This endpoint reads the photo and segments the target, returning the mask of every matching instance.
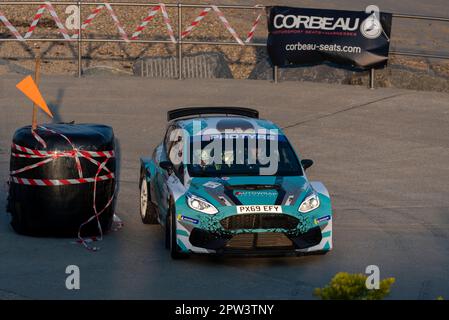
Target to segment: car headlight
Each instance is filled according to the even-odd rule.
[[[319,207],[320,203],[318,195],[316,193],[312,193],[312,194],[306,197],[299,207],[298,211],[304,213],[309,212]]]
[[[187,202],[188,206],[194,210],[208,214],[216,214],[218,211],[215,206],[214,206],[207,201],[206,200],[194,195],[188,193],[187,198]]]

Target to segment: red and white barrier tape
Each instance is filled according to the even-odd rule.
[[[198,25],[205,16],[210,12],[211,8],[209,7],[208,7],[201,11],[200,15],[196,17],[194,21],[188,26],[184,32],[182,32],[181,37],[183,38],[185,37],[192,32],[194,28]]]
[[[228,21],[218,7],[214,5],[211,5],[212,9],[215,11],[219,18],[226,28],[231,34],[234,38],[240,45],[244,45],[244,43],[240,38],[236,32],[231,26]]]
[[[62,22],[61,21],[54,8],[50,2],[46,1],[45,4],[41,5],[38,9],[28,30],[24,37],[24,39],[29,39],[33,33],[35,29],[45,10],[48,10],[50,14],[58,28],[60,33],[62,34],[65,40],[71,40],[69,33]]]
[[[177,42],[174,36],[174,32],[172,27],[170,21],[165,5],[161,3],[160,6],[163,17],[164,22],[166,25],[169,36],[173,44]]]
[[[72,185],[86,183],[90,183],[94,182],[103,181],[116,178],[114,177],[116,176],[112,173],[105,175],[94,178],[72,179],[35,179],[25,178],[11,177],[11,181],[18,184],[36,186],[53,186]]]
[[[43,148],[47,148],[47,144],[46,143],[35,131],[36,130],[33,130],[31,131],[34,138],[40,143]]]
[[[109,199],[103,209],[98,210],[96,206],[96,200],[97,182],[115,179],[115,175],[106,166],[109,160],[115,156],[114,151],[90,151],[78,150],[73,144],[68,137],[61,133],[43,126],[39,126],[38,129],[54,134],[58,135],[68,143],[72,149],[68,151],[51,151],[35,150],[21,146],[16,144],[12,144],[12,149],[23,153],[10,152],[13,157],[38,158],[45,159],[36,163],[10,172],[10,182],[24,185],[37,186],[55,186],[70,185],[86,183],[94,183],[93,198],[93,205],[94,215],[80,225],[78,232],[78,240],[85,248],[95,251],[99,248],[90,246],[88,241],[81,236],[81,231],[83,227],[94,219],[96,219],[100,236],[99,240],[103,238],[103,233],[99,219],[99,216],[113,203],[116,188],[114,188],[114,193]],[[44,165],[51,162],[61,157],[71,157],[75,159],[76,167],[78,172],[79,178],[73,179],[35,179],[16,177],[15,175],[25,172]],[[97,170],[94,177],[84,178],[82,172],[81,164],[79,160],[80,157],[88,160],[97,166]],[[41,138],[37,132],[32,130],[33,135],[41,145],[46,145],[45,141]],[[94,159],[94,157],[106,159],[101,163]],[[100,176],[101,171],[105,171],[108,173]]]
[[[152,8],[149,12],[149,13],[131,36],[131,40],[137,40],[137,39],[146,27],[151,20],[152,20],[159,10],[161,11],[163,18],[163,20],[166,26],[168,34],[172,43],[176,43],[177,42],[175,37],[174,34],[173,28],[172,28],[169,16],[167,12],[165,4],[161,3],[159,5]]]
[[[132,35],[131,38],[131,40],[136,40],[146,27],[148,24],[154,17],[160,9],[160,5],[156,6],[150,10],[148,15],[142,22]]]
[[[2,12],[0,10],[0,20],[13,35],[19,40],[23,41],[24,39],[20,33],[18,31],[10,22]]]
[[[64,25],[59,18],[55,10],[50,2],[45,2],[46,6],[50,13],[60,32],[63,36],[65,40],[71,40],[71,38],[68,31],[67,30]]]
[[[84,31],[85,30],[86,30],[89,25],[104,8],[104,5],[98,5],[87,18],[88,19],[84,20],[82,24],[80,29]],[[77,39],[79,34],[79,30],[76,30],[74,36],[73,34],[72,39]]]
[[[113,232],[116,232],[123,228],[124,224],[120,218],[116,215],[114,214],[113,218],[113,222],[110,230]],[[77,244],[88,244],[102,240],[103,239],[93,236],[92,237],[88,237],[83,239],[83,241],[82,241],[78,239],[72,243]],[[97,251],[101,248],[97,247],[90,247],[89,249],[93,251]]]
[[[18,154],[18,157],[33,158],[43,158],[57,155],[62,154],[67,154],[67,156],[73,156],[73,151],[67,151],[63,152],[57,151],[51,151],[35,150],[18,145],[13,143],[11,147],[26,154]],[[85,157],[96,157],[111,158],[115,157],[115,151],[95,151],[77,150],[77,152],[81,154]]]
[[[93,194],[93,204],[94,216],[92,216],[80,225],[78,232],[78,239],[80,240],[84,247],[90,250],[95,251],[99,250],[99,248],[90,246],[89,245],[81,235],[81,231],[83,227],[89,223],[94,219],[98,220],[97,221],[98,230],[100,231],[100,236],[98,239],[100,242],[103,238],[103,233],[99,217],[112,203],[116,192],[116,188],[114,188],[114,194],[110,198],[104,207],[99,211],[97,210],[96,205],[96,193],[97,185],[96,180],[99,176],[100,173],[106,165],[110,158],[106,158],[106,159],[98,168],[97,172],[95,176],[95,180]]]
[[[120,35],[124,41],[129,42],[128,36],[120,22],[117,16],[109,3],[104,3],[105,6],[112,18],[118,30]]]
[[[68,137],[61,133],[59,133],[51,129],[46,128],[46,127],[41,126],[39,127],[47,131],[60,136],[65,140],[67,141],[67,143],[71,146],[73,151],[75,151],[74,155],[73,156],[75,160],[76,167],[80,178],[83,178],[83,174],[81,164],[79,159],[82,155],[78,153],[78,151]],[[35,134],[37,135],[35,137],[40,135]]]
[[[57,152],[46,152],[35,150],[31,150],[32,154],[20,154],[12,152],[11,154],[13,157],[26,158],[46,158],[46,159],[36,163],[14,171],[11,171],[12,176],[13,175],[27,171],[44,165],[47,163],[52,161],[57,158],[66,157],[76,158],[77,157],[82,157],[86,159],[99,167],[100,163],[96,160],[92,158],[95,157],[111,158],[113,156],[109,156],[114,153],[110,151],[102,152],[92,152],[88,151],[76,150]],[[27,148],[13,144],[12,147],[18,150],[22,151]],[[80,178],[82,178],[82,172],[81,168],[77,162],[78,173],[79,171]],[[103,169],[110,174],[110,171],[107,167]],[[99,154],[103,154],[105,156],[100,156]]]
[[[252,26],[250,31],[249,32],[245,41],[245,43],[249,43],[252,39],[253,37],[259,22],[261,17],[262,17],[262,13],[260,13],[257,17]]]
[[[33,19],[27,32],[24,37],[26,39],[30,38],[36,27],[39,21],[46,9],[46,5],[44,4],[39,7]]]
[[[27,32],[23,38],[19,32],[9,21],[4,14],[0,11],[0,20],[17,39],[23,41],[30,39],[40,20],[46,9],[49,11],[60,32],[63,36],[65,40],[74,40],[78,38],[79,34],[79,29],[71,36],[59,18],[55,10],[50,2],[47,1],[39,7]],[[252,40],[256,29],[260,20],[262,13],[258,15],[249,32],[245,41],[243,42],[226,18],[221,10],[216,5],[212,5],[204,9],[186,29],[181,35],[181,38],[184,38],[194,30],[205,16],[209,13],[212,8],[228,31],[240,45],[244,45]],[[149,13],[131,36],[131,40],[136,40],[160,9],[171,41],[177,43],[166,7],[162,2],[159,5],[151,9]],[[79,28],[84,31],[104,8],[106,8],[114,22],[122,39],[129,43],[130,41],[126,32],[116,14],[109,3],[104,3],[96,7]]]

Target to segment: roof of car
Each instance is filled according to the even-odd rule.
[[[198,117],[194,117],[174,120],[170,124],[175,124],[184,129],[191,135],[197,135],[212,134],[230,132],[246,132],[244,133],[263,132],[269,130],[276,130],[278,135],[283,135],[281,128],[272,122],[268,120],[253,118],[242,116],[202,116]]]

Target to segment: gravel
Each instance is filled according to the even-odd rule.
[[[37,50],[32,42],[22,43],[5,42],[0,44],[0,59],[6,59],[7,63],[0,63],[0,74],[32,72],[34,65],[34,57],[38,54],[43,55],[42,73],[47,74],[77,74],[77,43],[35,43],[40,47]],[[142,57],[177,57],[177,47],[171,43],[156,44],[92,43],[82,45],[83,59],[83,69],[90,69],[99,66],[105,66],[132,74],[134,62]],[[235,79],[254,78],[254,72],[266,59],[266,53],[264,48],[216,45],[198,45],[184,44],[183,55],[188,56],[203,52],[217,52],[223,55]],[[437,77],[449,80],[449,61],[401,57],[393,56],[390,64],[405,66],[409,72],[430,77]],[[235,41],[219,20],[212,10],[185,40]],[[28,27],[36,12],[38,6],[24,5],[13,7],[0,4],[0,9],[17,29],[23,34],[27,31]],[[111,18],[105,10],[99,14],[88,28],[83,37],[114,39],[120,38]],[[240,11],[235,9],[222,9],[229,22],[244,40],[260,9]],[[145,17],[150,7],[130,7],[112,6],[128,34],[132,33]],[[159,12],[141,35],[140,39],[153,40],[169,40],[162,16]],[[48,12],[45,12],[32,37],[52,38],[61,36]],[[418,37],[407,36],[403,32],[394,34],[392,48],[409,44],[425,48],[428,44],[420,44]],[[182,31],[186,28],[202,10],[201,8],[183,8]],[[266,20],[261,18],[253,42],[266,42]],[[177,8],[167,8],[175,34],[177,34]],[[86,19],[95,6],[83,5],[82,20]],[[62,21],[66,20],[65,6],[54,6]],[[0,38],[13,37],[4,26],[0,23]],[[449,29],[445,26],[436,28],[443,37]],[[242,1],[219,1],[228,4],[242,3]],[[396,81],[384,81],[385,86],[392,86]],[[265,0],[257,2],[264,4],[273,3]],[[198,1],[183,1],[184,5]],[[436,38],[432,42],[445,44]],[[397,22],[397,31],[403,27]],[[255,0],[245,4],[256,4]],[[426,26],[417,26],[422,29]]]

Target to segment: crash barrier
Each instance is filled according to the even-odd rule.
[[[0,3],[0,20],[15,38],[0,38],[0,42],[14,41],[27,42],[78,42],[78,77],[82,77],[82,61],[83,57],[81,44],[97,42],[108,43],[138,43],[142,44],[159,43],[172,44],[177,46],[178,79],[182,79],[183,44],[198,45],[210,45],[266,47],[266,43],[252,42],[257,27],[265,13],[265,6],[259,5],[254,6],[232,5],[181,4],[115,2],[111,4],[107,3],[72,1],[60,2],[56,1],[50,2],[24,1],[19,3],[8,1]],[[232,36],[235,41],[203,41],[185,39],[201,22],[205,16],[210,14],[213,12]],[[24,36],[18,31],[1,11],[1,6],[18,6],[35,5],[39,6],[36,14],[28,30]],[[120,35],[120,39],[97,39],[84,37],[83,33],[102,11],[106,11],[111,16],[112,20]],[[257,10],[258,14],[244,40],[237,33],[223,13],[222,9],[251,10]],[[129,37],[113,7],[135,7],[150,8],[149,13]],[[41,17],[47,9],[63,38],[31,38],[33,32],[38,24]],[[70,35],[53,7],[58,5],[74,5],[78,7],[78,24],[80,28]],[[141,34],[158,12],[162,14],[167,33],[169,39],[165,40],[145,39],[140,38]],[[403,51],[390,51],[390,55],[443,59],[449,59],[449,55]],[[412,15],[395,13],[393,19],[407,19],[431,21],[449,22],[449,18],[419,15]],[[183,21],[183,11],[187,9],[201,9],[197,17],[190,23],[186,29],[182,31]],[[171,19],[166,8],[177,8],[177,34],[174,32]],[[83,22],[81,18],[83,11],[86,6],[96,6]],[[370,69],[370,88],[374,88],[375,69]],[[278,68],[273,66],[273,82],[278,83]]]
[[[36,130],[32,130],[30,125],[20,128],[14,134],[11,150],[8,210],[12,216],[11,224],[17,233],[40,236],[78,236],[78,242],[90,249],[96,249],[89,244],[94,238],[84,238],[96,234],[100,240],[104,232],[109,230],[113,223],[115,199],[115,155],[114,146],[115,140],[112,128],[104,125],[86,124],[50,124],[43,126],[38,126]]]

